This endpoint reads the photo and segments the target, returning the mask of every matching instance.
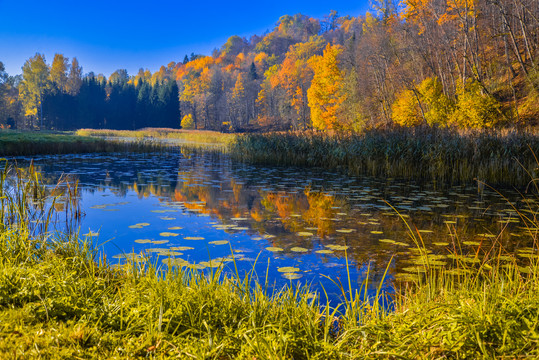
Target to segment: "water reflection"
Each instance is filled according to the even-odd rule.
[[[439,189],[433,184],[420,184],[398,180],[348,177],[338,173],[312,169],[268,167],[239,164],[222,155],[168,153],[164,154],[80,155],[45,157],[35,159],[48,182],[53,184],[62,174],[77,178],[81,189],[82,210],[87,214],[82,221],[81,232],[91,235],[99,234],[100,241],[110,240],[103,247],[107,256],[121,258],[129,254],[149,253],[158,256],[164,266],[186,266],[200,269],[217,266],[224,262],[233,272],[232,257],[241,271],[255,269],[260,278],[281,285],[291,281],[310,283],[316,289],[322,284],[330,293],[337,294],[336,286],[323,275],[342,280],[348,278],[345,255],[352,265],[350,269],[354,286],[361,283],[368,267],[374,285],[380,280],[391,258],[390,280],[408,280],[423,271],[425,258],[418,256],[418,246],[427,248],[429,267],[444,266],[454,261],[448,253],[472,254],[468,261],[477,261],[477,254],[489,251],[493,242],[499,242],[509,252],[530,246],[530,238],[512,205],[525,209],[536,204],[534,198],[525,199],[514,190],[503,190],[511,204],[487,188],[479,190],[474,184]],[[20,164],[29,159],[19,159]]]

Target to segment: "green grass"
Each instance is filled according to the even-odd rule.
[[[366,302],[363,288],[350,292],[349,285],[342,287],[344,303],[334,308],[321,306],[317,299],[313,300],[308,287],[286,288],[269,294],[253,272],[244,276],[224,274],[221,269],[207,275],[194,270],[156,266],[161,262],[145,259],[127,259],[119,266],[113,266],[97,252],[97,248],[91,241],[79,239],[78,235],[54,231],[54,209],[46,203],[55,197],[41,185],[41,177],[31,169],[27,172],[6,168],[0,175],[1,222],[0,243],[0,359],[75,359],[79,358],[128,359],[138,358],[225,359],[444,359],[538,358],[539,354],[539,280],[536,260],[500,266],[501,248],[484,249],[489,254],[476,266],[457,261],[456,266],[463,270],[459,276],[430,266],[425,258],[425,274],[395,292],[392,311],[379,304],[385,295],[381,293]],[[72,202],[62,219],[77,221],[76,185],[67,186]],[[524,218],[530,229],[530,236],[534,236],[535,218]],[[411,231],[412,239],[422,251],[420,235]]]
[[[89,129],[81,129],[76,132],[77,135],[84,136],[96,136],[138,138],[150,138],[159,139],[180,140],[182,145],[203,146],[213,145],[227,147],[238,135],[213,131],[191,130],[182,130],[163,128],[147,128],[143,129],[130,131],[126,130]]]
[[[161,149],[161,145],[155,142],[131,141],[132,142],[118,141],[109,141],[92,137],[58,133],[36,132],[22,132],[16,131],[4,130],[0,132],[0,156],[23,156],[41,154],[89,153],[92,152],[120,152],[129,151],[133,152],[146,151],[155,151]]]
[[[516,185],[526,185],[537,173],[537,163],[533,153],[539,153],[539,136],[522,132],[472,132],[462,133],[441,129],[400,129],[398,130],[371,131],[361,135],[329,135],[321,133],[287,133],[245,134],[239,137],[230,145],[230,153],[237,159],[253,163],[321,167],[341,170],[353,175],[370,175],[380,177],[406,178],[447,183],[469,183],[477,179],[491,184]]]

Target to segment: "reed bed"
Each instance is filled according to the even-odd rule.
[[[280,290],[268,291],[265,282],[254,273],[227,275],[222,268],[204,273],[194,270],[163,265],[158,261],[134,254],[125,256],[120,264],[112,264],[100,254],[92,238],[80,239],[77,234],[58,231],[50,224],[37,233],[30,231],[33,219],[50,222],[49,207],[38,204],[55,201],[54,194],[41,189],[40,176],[32,170],[27,173],[6,167],[2,175],[2,230],[0,234],[0,358],[29,359],[96,358],[119,359],[147,358],[218,359],[422,359],[537,358],[539,354],[539,287],[536,257],[530,256],[528,264],[514,262],[507,266],[499,266],[503,248],[486,249],[489,254],[477,265],[458,264],[461,270],[460,275],[430,267],[426,256],[424,275],[390,295],[380,292],[369,298],[367,291],[369,278],[356,290],[337,281],[343,295],[343,303],[325,307],[319,300],[324,294],[313,295],[307,286],[289,286]],[[410,235],[421,252],[420,233]],[[76,221],[78,213],[68,210],[68,219]],[[525,221],[537,228],[535,219],[528,217]],[[530,226],[530,237],[536,235]]]
[[[395,130],[371,131],[361,135],[331,135],[320,133],[287,133],[245,134],[239,137],[230,145],[230,153],[237,159],[253,163],[304,166],[312,166],[342,170],[352,175],[368,175],[380,177],[405,178],[452,184],[470,182],[476,179],[492,184],[503,185],[526,185],[537,173],[537,163],[533,153],[539,153],[539,137],[534,134],[523,132],[462,132],[440,129],[399,129]]]
[[[42,154],[92,153],[107,152],[140,152],[159,151],[164,148],[164,144],[156,142],[139,140],[127,141],[113,141],[91,137],[54,133],[29,132],[9,131],[0,131],[0,156],[24,156]]]

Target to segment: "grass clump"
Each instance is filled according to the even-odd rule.
[[[252,359],[362,359],[366,358],[457,359],[539,357],[539,296],[537,262],[530,256],[525,264],[515,262],[503,267],[494,255],[476,265],[457,262],[458,274],[451,270],[438,270],[424,262],[425,270],[415,282],[409,282],[389,298],[380,291],[368,298],[368,275],[362,289],[352,290],[349,279],[346,291],[342,285],[343,304],[324,307],[310,292],[308,286],[289,287],[269,293],[253,272],[243,275],[227,275],[222,268],[205,273],[185,268],[155,265],[162,263],[137,254],[129,255],[119,264],[113,266],[99,254],[97,246],[73,233],[55,231],[53,222],[33,232],[31,219],[49,222],[53,199],[41,190],[39,175],[30,171],[30,175],[5,168],[2,177],[2,231],[0,235],[0,358],[34,359],[87,358],[129,359],[138,358]],[[414,237],[416,245],[421,249],[421,240]],[[69,212],[71,219],[77,219],[76,212]],[[27,213],[33,216],[12,216]]]

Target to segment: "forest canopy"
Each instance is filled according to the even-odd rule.
[[[262,36],[254,35],[248,39],[233,35],[210,56],[191,54],[179,62],[171,62],[154,73],[143,69],[131,76],[126,70],[116,70],[109,78],[89,72],[85,74],[75,57],[70,59],[58,52],[50,65],[40,53],[28,59],[22,68],[22,75],[9,76],[0,61],[0,127],[65,129],[90,128],[133,129],[145,127],[184,127],[225,131],[317,129],[323,131],[345,131],[360,132],[366,129],[394,126],[428,126],[470,128],[487,128],[505,126],[535,126],[539,115],[539,0],[406,0],[398,5],[388,0],[373,2],[370,12],[356,17],[340,16],[335,10],[320,20],[301,14],[282,16],[271,30]]]

